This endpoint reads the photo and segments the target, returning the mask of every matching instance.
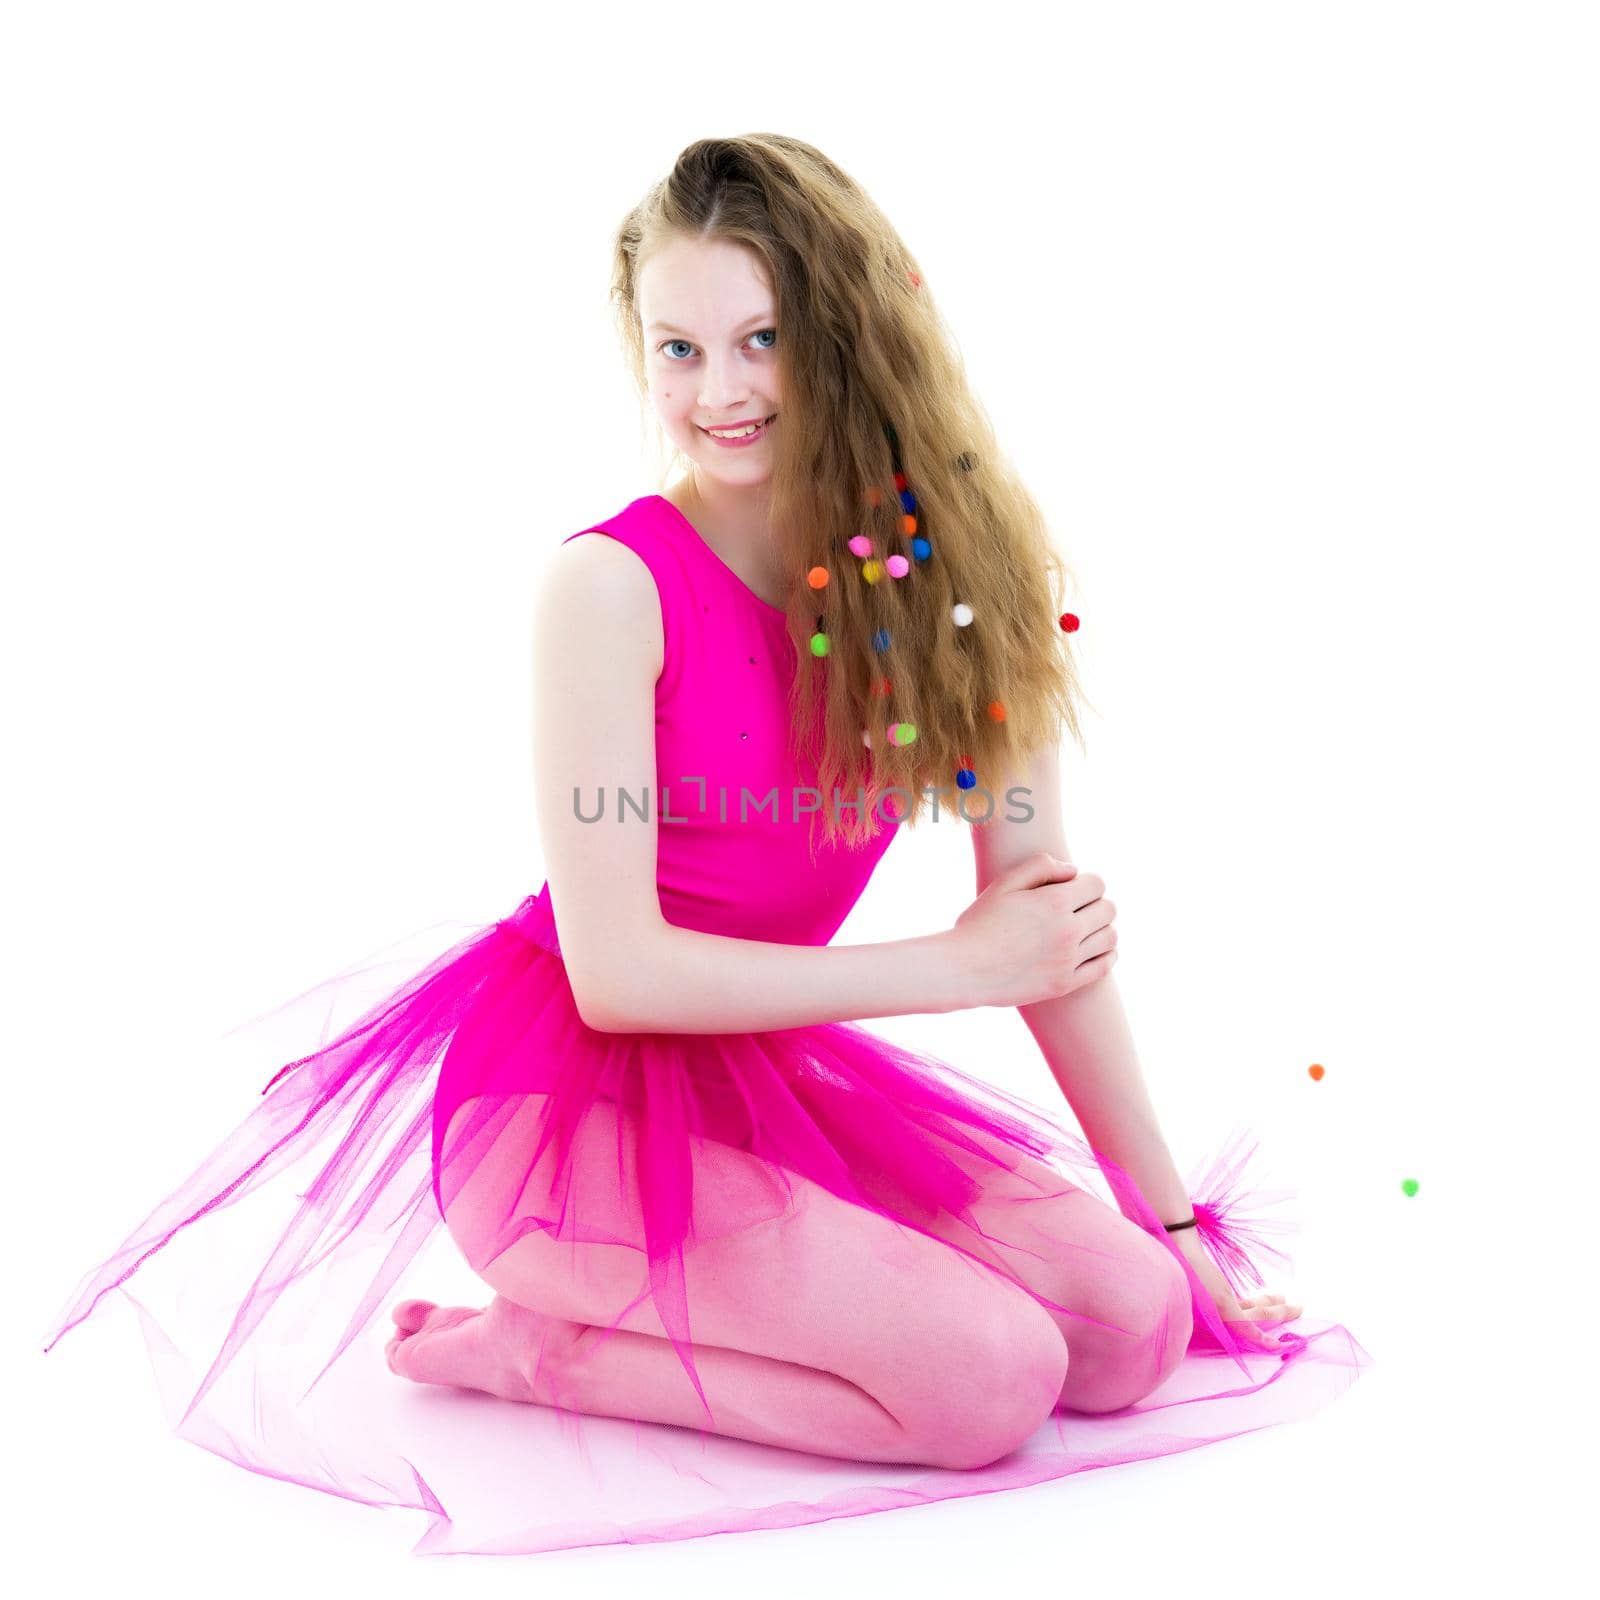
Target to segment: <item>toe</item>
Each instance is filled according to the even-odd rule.
[[[480,1364],[478,1342],[472,1338],[470,1326],[481,1314],[474,1308],[433,1308],[428,1313],[425,1326],[411,1336],[404,1335],[392,1342],[391,1367],[397,1374],[416,1382],[477,1387],[476,1374]]]
[[[424,1324],[428,1315],[435,1307],[435,1303],[420,1299],[410,1299],[399,1303],[392,1308],[391,1314],[394,1321],[404,1334],[413,1334]]]

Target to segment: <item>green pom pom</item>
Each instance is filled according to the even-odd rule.
[[[1416,1179],[1410,1178],[1403,1180],[1401,1186],[1404,1193],[1408,1196],[1414,1196],[1418,1191],[1419,1185]]]
[[[812,654],[817,657],[822,657],[828,654],[829,642],[825,633],[817,632],[810,637],[809,643]]]

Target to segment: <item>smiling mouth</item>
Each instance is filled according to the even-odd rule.
[[[777,417],[775,413],[764,418],[753,432],[743,431],[732,433],[704,428],[699,429],[710,437],[736,439],[754,437],[765,429]]]

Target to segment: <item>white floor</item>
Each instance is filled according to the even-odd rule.
[[[729,1596],[1344,1600],[1590,1592],[1596,1329],[1596,651],[1596,103],[1591,8],[1554,4],[1137,5],[564,9],[562,41],[542,9],[281,5],[24,7],[3,51],[8,285],[5,343],[5,863],[8,1568],[28,1592],[290,1600],[451,1593]],[[519,1559],[409,1557],[424,1525],[251,1475],[168,1436],[132,1320],[92,1320],[42,1358],[39,1337],[78,1279],[255,1104],[263,1080],[212,1048],[233,1025],[418,928],[501,917],[541,884],[528,757],[528,626],[537,571],[561,538],[653,491],[604,298],[614,226],[689,140],[746,127],[789,130],[837,157],[898,221],[970,363],[975,387],[1071,563],[1088,752],[1063,752],[1070,848],[1118,904],[1120,987],[1165,1132],[1185,1175],[1238,1123],[1257,1127],[1271,1172],[1299,1190],[1292,1290],[1357,1336],[1377,1364],[1319,1416],[1210,1447],[1018,1491],[776,1532]],[[972,900],[971,850],[950,820],[891,848],[840,943],[944,930]],[[883,1030],[1042,1101],[1058,1093],[1013,1012],[894,1018]]]

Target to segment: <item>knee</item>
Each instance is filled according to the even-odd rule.
[[[943,1368],[911,1423],[920,1443],[919,1458],[931,1465],[956,1470],[973,1470],[1003,1458],[1022,1445],[1051,1413],[1060,1397],[1068,1366],[1068,1345],[1051,1317],[1019,1288],[1014,1297],[1007,1295],[1003,1314],[966,1327],[947,1349],[953,1360]]]
[[[1176,1256],[1155,1240],[1138,1273],[1118,1277],[1116,1304],[1105,1319],[1118,1329],[1106,1351],[1071,1398],[1072,1409],[1087,1412],[1110,1412],[1138,1402],[1157,1388],[1182,1364],[1192,1332],[1193,1306],[1187,1274]]]
[[[1168,1251],[1163,1250],[1163,1264],[1167,1279],[1164,1311],[1165,1343],[1158,1356],[1159,1368],[1157,1383],[1162,1382],[1176,1370],[1185,1357],[1193,1329],[1193,1301],[1188,1276],[1182,1263]]]
[[[1146,1325],[1141,1329],[1142,1346],[1148,1349],[1149,1384],[1133,1398],[1141,1398],[1167,1379],[1183,1361],[1192,1332],[1193,1306],[1188,1277],[1183,1265],[1167,1248],[1158,1244],[1147,1301]]]

